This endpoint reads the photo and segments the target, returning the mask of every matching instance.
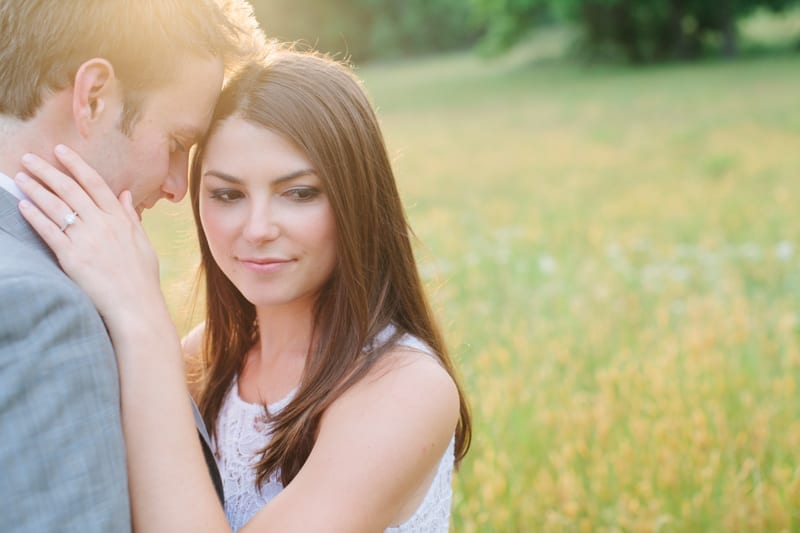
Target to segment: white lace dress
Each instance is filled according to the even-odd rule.
[[[257,490],[255,486],[255,465],[259,457],[259,453],[270,440],[269,425],[265,423],[263,406],[246,402],[239,396],[238,383],[235,379],[224,401],[218,419],[218,441],[213,442],[224,488],[226,516],[233,530],[238,531],[253,517],[258,510],[274,498],[284,488],[277,476],[273,476]],[[454,462],[454,438],[450,443],[439,464],[436,475],[422,502],[412,516],[399,526],[386,529],[389,533],[436,533],[448,531],[452,496],[451,480]],[[418,339],[406,335],[400,340],[400,344],[430,353],[430,349]],[[276,413],[287,405],[294,395],[294,391],[282,399],[268,406],[271,413]]]

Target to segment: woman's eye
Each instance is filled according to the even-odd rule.
[[[241,192],[234,189],[218,189],[210,191],[210,198],[224,202],[232,202],[241,198],[244,196]]]
[[[315,188],[307,187],[299,187],[297,188],[293,188],[286,191],[285,194],[289,196],[292,200],[299,201],[308,201],[313,199],[319,195],[319,190]]]

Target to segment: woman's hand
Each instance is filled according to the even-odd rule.
[[[141,225],[138,215],[133,206],[131,192],[125,191],[117,198],[100,175],[76,153],[62,144],[55,148],[56,158],[72,176],[65,174],[35,155],[26,155],[22,161],[25,169],[41,183],[24,174],[18,174],[14,180],[32,202],[20,201],[20,212],[53,251],[65,272],[90,296],[110,327],[115,323],[145,316],[153,305],[164,305],[159,282],[158,259]]]

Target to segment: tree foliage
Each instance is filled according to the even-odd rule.
[[[299,0],[252,0],[258,16],[268,34],[283,40],[303,40],[318,49],[345,54],[357,61],[379,58],[416,55],[471,46],[479,41],[485,51],[504,51],[537,26],[550,23],[567,23],[579,28],[578,50],[590,59],[624,59],[635,64],[697,57],[714,48],[732,56],[737,52],[736,21],[759,7],[780,11],[799,0]]]
[[[321,50],[344,53],[356,60],[384,57],[403,56],[470,46],[481,36],[481,26],[473,15],[472,6],[463,0],[325,0],[252,0],[258,17],[268,34],[284,40],[303,40]]]
[[[486,33],[481,43],[484,49],[491,52],[504,50],[512,45],[538,24],[547,19],[552,7],[553,0],[471,0],[472,8],[477,18],[486,28]]]
[[[581,31],[581,49],[591,57],[623,57],[629,61],[635,63],[691,58],[701,55],[709,45],[715,45],[730,56],[737,52],[736,20],[760,7],[779,11],[798,0],[473,0],[488,29],[485,45],[493,49],[502,49],[512,44],[538,24],[552,18],[576,23]]]

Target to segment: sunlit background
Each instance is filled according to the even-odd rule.
[[[800,531],[800,256],[800,7],[793,1],[697,0],[276,0],[254,2],[268,35],[302,41],[353,60],[380,114],[410,221],[417,234],[418,261],[470,396],[475,422],[474,444],[455,480],[453,532],[567,531]],[[197,255],[188,203],[161,206],[145,221],[162,257],[162,282],[178,325],[184,332],[201,316],[189,306]]]

